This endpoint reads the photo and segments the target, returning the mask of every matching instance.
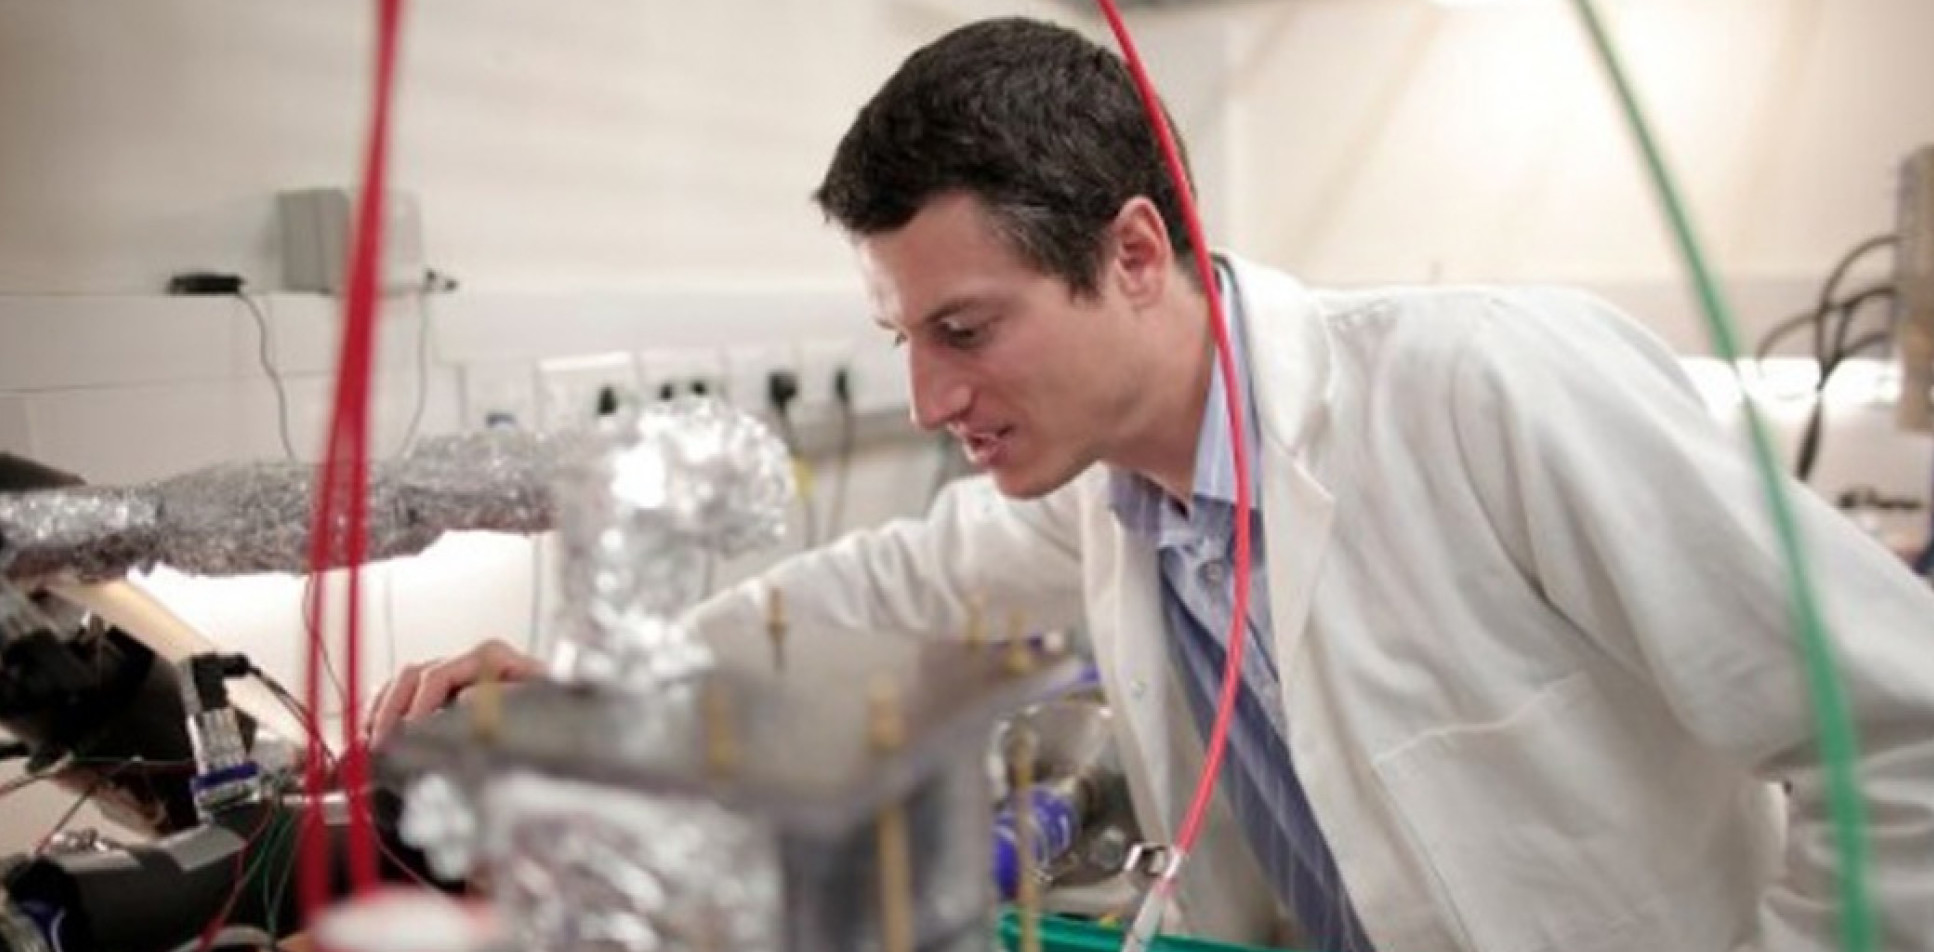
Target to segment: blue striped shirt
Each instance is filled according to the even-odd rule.
[[[1290,756],[1278,672],[1271,651],[1271,623],[1260,507],[1252,505],[1250,599],[1242,679],[1219,787],[1241,825],[1275,893],[1296,914],[1306,941],[1322,952],[1370,952],[1372,948],[1346,896],[1330,852],[1313,815]],[[1186,508],[1146,478],[1118,469],[1111,474],[1111,505],[1124,529],[1156,546],[1171,653],[1195,720],[1207,743],[1225,661],[1234,594],[1235,477],[1223,380],[1219,365],[1214,372],[1198,441],[1191,500]],[[1250,448],[1252,493],[1260,476],[1253,397],[1244,408],[1245,444]],[[1232,314],[1230,333],[1234,362],[1245,395],[1251,393],[1239,320]],[[1239,311],[1240,303],[1226,293],[1231,281],[1222,276],[1225,297]]]

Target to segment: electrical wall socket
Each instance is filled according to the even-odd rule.
[[[608,401],[615,399],[620,405],[638,401],[641,389],[641,376],[634,354],[622,352],[541,360],[537,366],[539,409],[539,426],[547,431],[587,428],[596,422]]]
[[[849,371],[855,347],[852,341],[844,339],[821,339],[803,342],[799,346],[800,391],[797,414],[802,417],[830,416],[839,413],[839,405],[834,392],[834,377],[842,368]]]
[[[468,363],[461,368],[461,426],[467,430],[506,427],[533,429],[540,427],[538,389],[535,368],[528,362]]]
[[[642,383],[641,396],[646,401],[698,395],[729,399],[729,381],[725,356],[718,351],[695,349],[645,351],[636,355]]]
[[[728,397],[735,406],[749,413],[765,415],[770,413],[770,380],[773,375],[783,371],[798,374],[797,351],[792,346],[774,344],[731,349],[725,353],[726,389]]]

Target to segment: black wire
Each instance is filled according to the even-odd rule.
[[[1858,260],[1874,250],[1900,243],[1897,233],[1889,232],[1870,237],[1845,254],[1835,266],[1820,291],[1818,304],[1815,312],[1823,322],[1825,316],[1832,308],[1832,303],[1840,283]],[[1817,357],[1823,352],[1826,346],[1824,325],[1816,325],[1814,350]]]
[[[289,417],[289,402],[280,371],[275,366],[271,351],[271,334],[267,318],[252,297],[245,292],[237,291],[235,295],[245,306],[253,318],[258,330],[258,360],[274,391],[277,408],[278,435],[286,458],[293,461],[298,458],[291,435]]]
[[[1823,438],[1825,390],[1831,377],[1845,357],[1852,353],[1846,344],[1851,324],[1858,312],[1869,302],[1896,294],[1891,284],[1884,283],[1866,288],[1844,299],[1837,298],[1840,285],[1857,261],[1872,251],[1898,243],[1898,236],[1890,232],[1868,238],[1843,255],[1836,263],[1821,287],[1815,308],[1784,320],[1764,334],[1755,350],[1755,360],[1763,363],[1777,342],[1798,329],[1811,324],[1813,331],[1813,354],[1818,371],[1814,387],[1815,399],[1802,434],[1795,470],[1798,479],[1805,482],[1813,471]],[[1837,314],[1838,320],[1829,339],[1828,321]]]
[[[1817,309],[1805,311],[1786,318],[1763,334],[1755,349],[1754,360],[1762,363],[1770,357],[1772,349],[1781,341],[1796,331],[1811,325],[1818,326],[1834,313],[1849,308],[1857,308],[1878,297],[1892,297],[1897,293],[1891,282],[1867,286],[1849,297],[1829,302],[1828,310],[1823,312]]]
[[[43,837],[33,852],[37,856],[45,851],[55,837],[59,835],[78,813],[82,807],[98,793],[101,788],[125,769],[125,765],[108,771],[93,780]]]
[[[1802,433],[1795,466],[1795,475],[1802,482],[1809,480],[1816,464],[1823,443],[1825,394],[1830,380],[1846,359],[1861,351],[1890,339],[1892,335],[1891,316],[1888,329],[1866,335],[1849,344],[1848,339],[1852,325],[1863,305],[1872,301],[1892,298],[1896,292],[1890,287],[1875,287],[1849,298],[1838,307],[1829,349],[1819,355],[1813,405]],[[1826,323],[1823,319],[1817,326],[1823,330]]]
[[[265,686],[277,700],[307,728],[309,721],[308,708],[274,677],[251,661],[248,672]],[[315,742],[318,738],[305,738],[305,742]]]

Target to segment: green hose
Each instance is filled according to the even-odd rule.
[[[1752,446],[1784,559],[1792,612],[1799,634],[1827,778],[1827,795],[1839,858],[1840,931],[1845,952],[1874,952],[1875,926],[1866,883],[1867,839],[1865,812],[1856,774],[1857,743],[1825,625],[1820,614],[1805,555],[1767,431],[1753,399],[1743,401]],[[1740,352],[1730,310],[1708,269],[1688,215],[1651,132],[1618,55],[1592,0],[1573,1],[1611,81],[1670,222],[1679,249],[1696,286],[1716,354],[1736,368]]]

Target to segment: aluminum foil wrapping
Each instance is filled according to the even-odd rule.
[[[307,571],[310,561],[308,542],[317,467],[303,463],[273,462],[222,465],[131,488],[79,488],[0,496],[0,571],[13,578],[73,577],[88,581],[118,577],[130,569],[165,563],[191,574],[216,575]],[[489,432],[426,439],[409,455],[372,465],[368,498],[366,559],[372,561],[419,552],[446,531],[465,529],[534,532],[549,528],[553,515],[549,492],[559,454],[586,437]],[[327,561],[331,567],[346,564],[346,553],[337,552]]]
[[[453,881],[463,879],[471,873],[478,848],[479,824],[476,812],[463,788],[441,773],[428,773],[416,779],[406,791],[397,833],[403,841],[424,854],[432,871],[440,878]]]
[[[0,496],[0,570],[15,578],[71,573],[90,580],[119,576],[130,565],[151,561],[158,531],[157,502],[151,491],[107,488],[77,488]]]
[[[424,440],[402,460],[379,467],[378,480],[398,485],[412,522],[419,525],[530,534],[550,529],[554,522],[551,486],[556,478],[559,462],[591,442],[590,433],[532,434],[513,431],[485,431]]]
[[[532,775],[513,775],[494,782],[485,795],[489,829],[485,845],[499,909],[518,934],[518,948],[550,952],[781,952],[783,901],[778,845],[773,831],[762,823],[705,801],[679,799]]]
[[[309,565],[309,533],[316,467],[297,463],[228,464],[166,480],[156,485],[163,545],[156,558],[190,574],[218,576],[279,571],[299,571]],[[418,552],[436,538],[440,530],[412,523],[398,487],[393,481],[372,478],[368,494],[366,558],[372,561]],[[347,563],[346,551],[329,558],[330,565]]]
[[[716,400],[688,399],[651,405],[608,424],[598,443],[577,454],[561,474],[557,489],[565,614],[552,664],[553,675],[569,681],[606,685],[657,686],[708,665],[710,654],[677,623],[678,614],[702,597],[707,558],[737,554],[780,538],[793,494],[792,472],[783,444],[759,421]]]

